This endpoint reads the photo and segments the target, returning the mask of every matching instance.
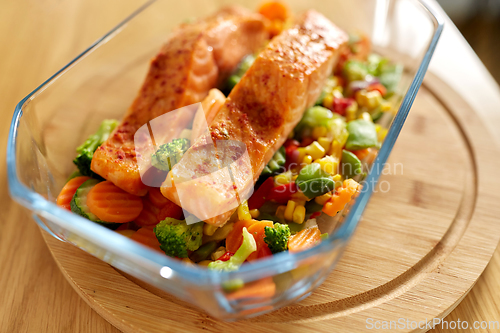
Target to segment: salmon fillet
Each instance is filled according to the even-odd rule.
[[[262,46],[268,38],[266,27],[266,19],[260,15],[240,7],[231,6],[224,8],[213,15],[192,24],[184,24],[173,33],[156,57],[152,59],[148,73],[138,95],[121,122],[107,140],[94,153],[91,165],[92,170],[129,193],[142,196],[147,193],[148,188],[141,179],[141,167],[150,166],[150,157],[155,149],[155,145],[166,143],[179,136],[180,132],[192,121],[196,109],[188,108],[177,111],[162,121],[157,120],[154,139],[144,135],[136,135],[137,130],[152,120],[169,112],[200,101],[207,95],[210,89],[214,87],[232,71],[245,55],[254,52]]]
[[[274,38],[260,54],[247,72],[233,89],[222,107],[209,127],[209,132],[201,137],[184,155],[182,159],[173,167],[161,188],[162,194],[199,219],[216,226],[222,226],[235,210],[241,201],[246,199],[251,195],[254,185],[262,170],[282,144],[300,120],[306,108],[312,106],[319,96],[323,85],[338,59],[339,51],[347,42],[347,35],[322,15],[314,11],[308,11],[297,18],[293,27]]]

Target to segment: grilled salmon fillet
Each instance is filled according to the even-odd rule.
[[[210,125],[208,133],[199,138],[172,169],[161,188],[163,195],[178,204],[186,211],[211,225],[220,226],[227,221],[241,201],[249,197],[262,170],[286,139],[292,130],[300,120],[306,108],[312,106],[319,96],[322,86],[338,60],[339,50],[345,46],[348,39],[347,35],[322,15],[314,11],[308,11],[297,18],[293,27],[274,38],[260,54],[247,72],[233,89],[213,121]]]
[[[196,109],[187,108],[181,112],[176,112],[155,130],[154,140],[145,136],[134,137],[138,129],[152,120],[169,112],[200,101],[222,80],[234,69],[244,56],[257,50],[263,46],[268,37],[266,29],[266,19],[260,15],[240,7],[231,6],[222,9],[213,15],[192,24],[184,24],[174,32],[158,54],[152,60],[146,78],[135,100],[121,122],[107,140],[94,153],[91,165],[92,170],[129,193],[142,196],[147,193],[148,188],[141,180],[141,174],[138,159],[142,165],[149,165],[150,157],[157,145],[168,142],[179,136],[180,132],[192,121]]]

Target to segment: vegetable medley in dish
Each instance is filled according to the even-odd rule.
[[[318,226],[318,218],[338,216],[355,197],[385,137],[399,98],[397,91],[403,68],[372,52],[369,39],[360,33],[348,35],[314,10],[293,16],[281,2],[267,2],[254,12],[238,7],[226,7],[210,17],[180,26],[153,60],[141,90],[122,121],[107,120],[77,149],[74,163],[78,169],[70,177],[57,198],[58,205],[166,255],[220,271],[234,271],[245,263],[286,251],[297,252],[312,247],[329,237]],[[201,111],[186,110],[171,117],[160,135],[151,140],[133,141],[138,129],[161,115],[194,103],[201,103]],[[207,171],[221,170],[221,161],[227,159],[238,167],[230,173],[230,186],[220,177],[206,181]],[[149,174],[153,173],[162,180],[155,188],[142,182],[138,161],[139,157],[147,160]],[[210,143],[221,151],[224,142],[243,142],[245,155],[235,145],[210,157],[204,149]],[[193,181],[186,200],[180,193],[183,182]],[[220,27],[231,23],[232,28],[222,33]],[[229,48],[236,39],[241,45]],[[200,126],[205,120],[208,128]]]

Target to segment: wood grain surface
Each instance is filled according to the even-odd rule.
[[[300,302],[268,314],[236,323],[227,323],[216,320],[178,300],[162,291],[121,273],[101,261],[70,245],[44,235],[55,260],[68,280],[87,303],[112,324],[127,333],[135,332],[139,327],[143,332],[158,333],[168,330],[225,332],[233,330],[253,332],[270,331],[331,331],[354,332],[366,331],[369,318],[380,321],[396,322],[403,317],[416,323],[446,316],[462,299],[478,278],[494,252],[499,239],[500,229],[494,216],[500,215],[500,207],[490,207],[489,203],[500,200],[500,195],[492,194],[500,184],[500,179],[494,180],[496,172],[494,165],[500,163],[500,152],[486,143],[492,140],[480,122],[472,121],[474,112],[460,96],[433,75],[429,74],[385,169],[371,201],[352,240],[335,270],[313,294]],[[396,330],[403,332],[420,332],[409,327]],[[493,163],[481,163],[486,160]]]
[[[11,115],[16,103],[40,83],[70,60],[127,14],[140,5],[141,1],[127,0],[117,0],[99,1],[95,0],[55,1],[18,0],[0,2],[0,104],[1,129],[0,146],[4,155]],[[38,229],[27,214],[8,197],[5,161],[3,158],[0,165],[1,216],[0,249],[0,332],[118,332],[115,328],[96,313],[84,302],[65,280],[51,256]],[[475,286],[460,305],[448,316],[446,320],[466,320],[470,322],[477,320],[500,320],[500,252],[497,251],[489,265]],[[480,71],[475,75],[485,75]]]

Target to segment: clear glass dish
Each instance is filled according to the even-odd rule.
[[[356,227],[407,116],[424,76],[443,27],[443,22],[427,2],[415,0],[287,1],[294,13],[314,7],[346,31],[362,31],[370,37],[376,51],[405,64],[405,78],[398,87],[401,95],[397,113],[360,194],[351,207],[344,211],[331,237],[314,248],[295,254],[283,253],[246,265],[236,272],[222,273],[188,265],[155,252],[121,235],[60,208],[55,203],[56,197],[74,167],[71,161],[75,153],[75,148],[106,118],[120,119],[134,98],[147,70],[150,58],[158,51],[172,29],[186,19],[204,16],[233,1],[192,0],[183,2],[149,1],[18,103],[15,110],[10,130],[7,154],[9,189],[12,197],[32,212],[33,219],[46,231],[59,240],[69,242],[130,275],[195,305],[218,318],[234,320],[266,313],[307,296],[325,279],[337,262]],[[269,294],[256,297],[240,297],[232,291],[235,287],[248,288],[257,283],[274,286]],[[253,9],[260,5],[261,0],[249,1],[240,0],[235,2]]]

